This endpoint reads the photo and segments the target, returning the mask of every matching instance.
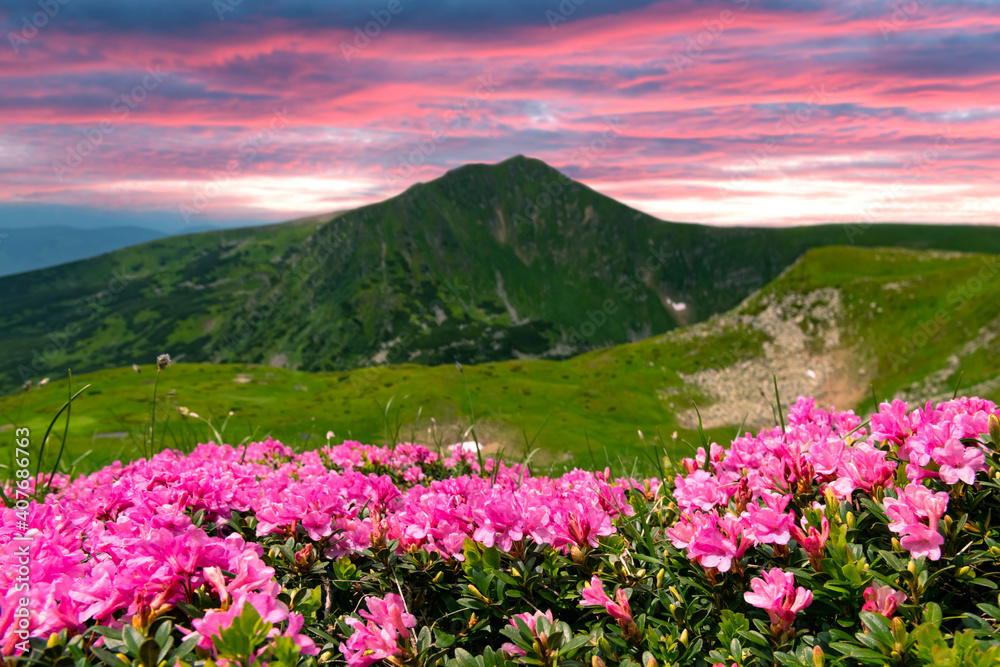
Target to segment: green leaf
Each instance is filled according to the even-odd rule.
[[[860,572],[857,566],[851,563],[849,563],[842,566],[841,570],[844,576],[855,588],[861,588],[864,584]]]
[[[483,551],[483,563],[486,565],[488,569],[499,570],[501,566],[501,559],[499,550],[495,547],[489,547]]]
[[[885,665],[889,664],[889,657],[871,650],[857,646],[858,645],[839,642],[833,642],[829,646],[843,654],[861,661],[865,664]]]
[[[447,648],[451,646],[455,643],[455,636],[438,629],[434,629],[434,633],[436,637],[435,645],[439,648]]]
[[[91,650],[94,654],[110,667],[130,667],[129,663],[121,659],[114,654],[100,647],[92,647]]]
[[[859,615],[862,621],[868,629],[867,634],[872,637],[888,651],[893,645],[893,640],[891,626],[887,618],[877,613],[866,611],[861,611]],[[859,640],[862,638],[859,634]]]
[[[592,639],[591,635],[577,635],[563,645],[560,650],[560,655],[569,655],[581,647],[589,643]]]
[[[160,647],[155,639],[151,638],[146,640],[139,646],[138,656],[144,667],[156,667],[160,652]]]
[[[1000,620],[1000,607],[991,604],[985,603],[981,603],[976,606],[991,617],[996,620]]]
[[[173,628],[173,624],[168,620],[159,625],[154,635],[157,643],[162,646],[167,640],[169,638]]]
[[[923,615],[924,622],[932,624],[936,626],[940,624],[943,618],[941,607],[936,602],[929,602],[925,608]]]
[[[122,634],[121,630],[114,629],[106,626],[98,625],[90,628],[90,631],[111,639],[119,641],[122,641]]]
[[[122,632],[123,640],[127,647],[130,654],[134,657],[138,657],[141,644],[145,639],[141,632],[132,625],[124,625]]]

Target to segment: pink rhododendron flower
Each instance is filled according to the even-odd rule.
[[[535,637],[537,637],[536,625],[539,618],[543,617],[547,619],[550,623],[554,623],[554,618],[550,609],[545,612],[537,611],[533,613],[528,612],[517,614],[509,620],[511,625],[517,626],[515,619],[520,619],[526,624]],[[511,655],[518,656],[523,656],[527,653],[515,644],[506,641],[500,648]]]
[[[346,643],[341,643],[339,649],[351,667],[365,667],[390,657],[399,657],[403,653],[398,641],[408,642],[410,635],[409,629],[415,627],[416,623],[415,617],[405,612],[402,598],[398,594],[390,593],[383,598],[369,597],[365,599],[367,610],[359,613],[368,623],[349,616],[345,621],[354,631]]]
[[[763,507],[759,505],[749,505],[746,512],[742,516],[746,518],[748,527],[756,543],[786,545],[790,538],[790,531],[794,526],[794,513],[785,511],[791,499],[791,495],[779,495],[772,492],[765,492],[760,498],[764,503]]]
[[[706,470],[697,470],[686,477],[678,476],[675,480],[675,487],[674,496],[680,508],[684,511],[699,510],[708,511],[719,505],[727,503],[728,497],[721,487],[717,478]]]
[[[887,618],[891,617],[895,612],[898,606],[906,601],[906,596],[903,592],[893,589],[889,584],[876,587],[870,586],[864,590],[863,597],[865,602],[861,610],[876,612]]]
[[[977,473],[986,469],[984,452],[977,447],[967,447],[961,443],[957,437],[950,437],[945,441],[944,446],[935,448],[932,453],[933,460],[940,466],[939,472],[941,480],[948,484],[954,485],[961,481],[967,484],[973,484]]]
[[[624,591],[620,588],[616,590],[614,602],[608,597],[599,578],[595,575],[582,591],[582,597],[581,606],[603,606],[610,615],[621,623],[632,623],[631,609]]]
[[[829,537],[830,531],[830,524],[824,513],[821,519],[821,530],[817,531],[815,527],[807,524],[805,516],[802,519],[802,528],[793,524],[790,529],[791,536],[801,545],[808,555],[814,567],[819,568],[818,563],[823,557],[826,543]],[[803,528],[808,528],[808,533],[804,532]]]
[[[812,603],[812,592],[802,587],[794,587],[794,576],[776,567],[764,573],[762,578],[753,578],[750,583],[752,591],[744,593],[745,600],[750,604],[768,612],[775,634],[785,634],[791,628],[796,614]]]
[[[939,560],[941,556],[940,548],[944,543],[944,538],[938,531],[939,521],[947,509],[949,495],[944,492],[935,493],[924,485],[911,483],[898,492],[898,498],[886,497],[883,502],[887,514],[891,520],[888,527],[891,531],[901,535],[900,542],[914,557],[926,556],[931,560]]]

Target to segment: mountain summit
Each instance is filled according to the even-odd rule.
[[[0,391],[71,368],[76,372],[131,365],[166,351],[184,361],[261,363],[305,370],[334,370],[393,363],[471,363],[514,358],[563,358],[593,348],[637,340],[700,321],[729,309],[774,278],[811,247],[842,244],[848,239],[840,225],[802,228],[721,228],[661,221],[600,194],[538,160],[517,156],[495,165],[469,164],[379,203],[338,214],[308,218],[284,224],[166,238],[83,261],[0,279],[0,342],[5,352],[0,362]],[[1000,250],[1000,230],[980,227],[873,225],[854,240],[865,246],[887,245],[994,252]]]

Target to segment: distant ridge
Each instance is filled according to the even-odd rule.
[[[0,277],[44,268],[91,257],[166,236],[161,232],[141,227],[119,226],[91,229],[84,229],[68,226],[41,226],[35,227],[0,228]]]
[[[844,226],[724,228],[666,222],[637,211],[572,180],[539,160],[517,155],[498,164],[467,164],[388,200],[335,215],[315,216],[290,223],[165,238],[75,263],[0,279],[0,342],[6,354],[0,359],[0,391],[72,366],[75,372],[132,365],[166,351],[185,361],[259,363],[305,370],[335,370],[402,362],[430,365],[524,358],[562,358],[592,349],[650,337],[725,312],[768,283],[812,247],[848,244]],[[1000,228],[918,225],[873,225],[850,230],[853,244],[1000,253]]]

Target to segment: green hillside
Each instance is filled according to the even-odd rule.
[[[698,443],[696,401],[710,438],[732,437],[743,420],[752,429],[774,423],[772,374],[776,375],[785,407],[800,394],[816,396],[821,404],[869,409],[873,390],[880,400],[897,396],[918,401],[950,397],[962,374],[962,392],[1000,400],[1000,310],[1000,267],[995,256],[901,250],[833,247],[810,251],[772,283],[730,311],[700,324],[634,343],[593,351],[564,361],[516,360],[458,367],[406,365],[314,374],[258,365],[177,364],[162,371],[156,442],[175,447],[209,439],[210,431],[204,422],[179,415],[178,407],[188,408],[219,427],[232,410],[225,435],[228,441],[270,433],[288,443],[319,445],[331,429],[337,437],[379,442],[401,439],[450,444],[472,438],[463,433],[476,415],[478,437],[492,451],[521,454],[525,435],[543,450],[538,461],[552,466],[634,459],[641,447],[662,443],[670,452],[687,451],[684,441]],[[150,414],[154,369],[146,363],[138,375],[130,368],[98,372],[74,379],[74,386],[93,384],[74,407],[69,437],[70,459],[92,449],[83,466],[135,455]],[[67,395],[65,379],[0,399],[0,431],[28,424],[36,440]]]
[[[852,242],[861,245],[1000,252],[1000,229],[978,227],[904,226],[773,228],[721,228],[665,222],[633,210],[568,178],[539,161],[518,156],[497,165],[468,165],[383,202],[345,213],[267,227],[213,232],[155,241],[85,261],[0,279],[0,393],[15,390],[27,379],[39,380],[69,366],[81,372],[118,367],[148,360],[166,348],[185,362],[252,363],[310,371],[335,371],[374,365],[410,363],[430,365],[538,358],[561,359],[588,350],[644,339],[724,312],[773,279],[810,248]]]

